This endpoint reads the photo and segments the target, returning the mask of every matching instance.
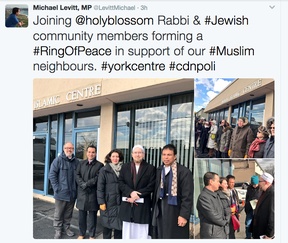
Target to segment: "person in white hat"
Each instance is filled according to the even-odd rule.
[[[255,210],[253,219],[250,230],[254,239],[270,239],[274,238],[274,190],[273,181],[274,179],[272,175],[266,172],[261,175],[259,179],[259,188],[262,192],[258,200]]]
[[[140,145],[135,145],[132,150],[132,161],[123,165],[120,172],[119,179],[119,187],[122,192],[122,200],[120,208],[119,217],[123,223],[122,230],[122,239],[151,239],[149,232],[149,224],[151,224],[151,195],[155,187],[155,175],[156,171],[155,167],[144,160],[145,154],[144,148]]]

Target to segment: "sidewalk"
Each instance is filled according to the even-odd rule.
[[[33,239],[54,239],[55,229],[54,231],[53,224],[54,212],[55,208],[54,203],[54,198],[37,194],[33,194]],[[73,232],[75,232],[75,236],[69,238],[66,234],[62,234],[62,239],[77,239],[79,235],[78,218],[78,209],[74,208],[73,216],[71,221],[71,225],[70,227]],[[103,239],[103,231],[102,226],[100,222],[100,216],[98,211],[96,232],[95,239]],[[89,235],[87,231],[86,239],[89,238],[87,235]]]

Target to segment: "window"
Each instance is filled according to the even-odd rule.
[[[177,161],[182,164],[192,169],[192,126],[192,112],[193,107],[192,103],[193,97],[193,93],[187,93],[189,94],[165,97],[157,99],[118,105],[117,108],[116,143],[116,147],[123,151],[126,163],[132,159],[131,154],[133,146],[139,144],[143,146],[145,150],[145,160],[157,167],[162,164],[161,155],[161,149],[168,143],[173,143],[177,149]]]

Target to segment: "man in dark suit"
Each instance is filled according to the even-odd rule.
[[[253,220],[251,224],[252,230],[252,235],[254,239],[270,239],[274,238],[274,188],[272,183],[274,179],[272,175],[266,172],[261,175],[259,182],[259,188],[262,192],[259,198],[255,209],[254,214]]]
[[[163,147],[162,152],[162,157],[163,165],[157,169],[156,178],[156,187],[155,187],[153,204],[154,206],[153,221],[152,225],[157,227],[157,238],[162,239],[189,239],[189,222],[193,201],[193,179],[192,172],[186,167],[176,163],[177,153],[176,147],[172,144],[168,144]]]
[[[89,211],[88,221],[89,239],[95,239],[95,234],[97,222],[97,211],[99,210],[99,206],[97,200],[97,183],[99,172],[103,165],[102,163],[96,160],[96,147],[92,145],[88,146],[86,155],[88,159],[80,162],[77,168],[75,173],[76,181],[78,185],[78,189],[77,202],[76,206],[79,210],[79,228],[80,234],[78,239],[84,239],[86,234],[87,226],[87,212]]]
[[[119,215],[120,218],[123,223],[122,234],[122,239],[148,239],[152,238],[148,235],[149,229],[149,225],[151,222],[151,194],[154,190],[155,182],[155,167],[149,164],[142,159],[145,157],[144,148],[140,145],[135,145],[132,150],[132,161],[123,165],[119,177],[119,187],[122,192],[122,200]]]

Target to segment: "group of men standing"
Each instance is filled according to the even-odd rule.
[[[193,199],[193,183],[192,172],[187,168],[181,165],[176,162],[177,154],[176,147],[172,144],[168,144],[162,148],[162,158],[163,164],[158,169],[144,160],[145,154],[144,148],[140,145],[136,145],[132,150],[132,161],[123,165],[119,177],[119,187],[122,193],[122,200],[120,208],[119,217],[123,223],[122,228],[122,239],[150,239],[151,237],[161,239],[189,239],[189,221]],[[55,229],[55,239],[61,239],[62,227],[68,236],[72,236],[75,234],[70,229],[70,223],[72,216],[75,200],[77,199],[76,207],[79,209],[79,228],[80,234],[78,239],[84,239],[87,228],[87,213],[88,215],[88,224],[89,238],[94,240],[97,221],[97,211],[100,209],[97,201],[97,181],[100,169],[104,166],[102,163],[96,160],[96,147],[90,145],[87,150],[87,160],[79,162],[73,153],[74,147],[72,143],[65,143],[62,154],[53,161],[49,174],[49,178],[54,189],[55,207],[54,221],[53,225]]]
[[[254,176],[252,178],[251,188],[246,203],[247,207],[245,208],[246,214],[246,239],[251,239],[251,232],[254,239],[270,239],[274,238],[274,187],[273,185],[274,177],[265,171],[260,177]],[[207,172],[204,176],[204,182],[205,186],[198,198],[197,205],[200,221],[200,239],[225,239],[229,238],[229,232],[226,232],[231,222],[231,217],[225,217],[225,209],[222,204],[220,196],[217,192],[219,188],[220,182],[218,174],[211,172]],[[228,186],[232,199],[234,200],[239,213],[239,201],[235,188],[234,190],[235,177],[231,176],[227,176]],[[250,200],[258,198],[255,210],[248,206]],[[259,187],[260,194],[255,197],[255,193]],[[234,234],[233,225],[232,223],[232,230],[230,226],[230,233]],[[238,214],[238,218],[240,218],[240,214]]]

